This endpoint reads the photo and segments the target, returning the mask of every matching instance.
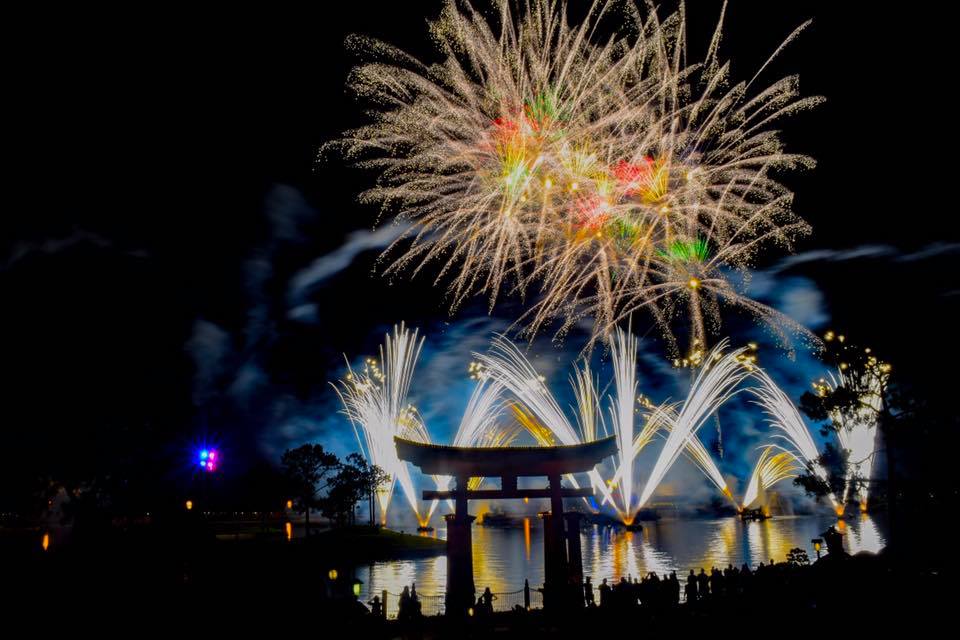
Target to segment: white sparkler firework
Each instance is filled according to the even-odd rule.
[[[485,374],[511,392],[522,405],[527,410],[564,445],[574,445],[582,442],[576,428],[571,424],[546,386],[543,378],[519,349],[506,337],[498,334],[493,339],[490,350],[486,354],[475,353],[474,356],[483,366]],[[595,468],[588,473],[593,488],[600,491],[606,499],[610,492]],[[576,487],[576,481],[572,476],[567,476]]]
[[[422,521],[416,495],[407,465],[397,458],[394,436],[429,441],[425,428],[414,407],[408,404],[407,398],[412,375],[423,344],[423,339],[417,340],[417,330],[410,331],[402,323],[394,327],[393,335],[387,334],[379,352],[382,366],[372,359],[367,359],[362,370],[354,371],[349,364],[347,377],[334,386],[343,406],[342,413],[347,416],[353,428],[362,452],[369,461],[383,469],[389,476],[388,486],[377,492],[381,512],[381,521],[385,522],[395,483],[399,482],[406,498],[418,519]]]
[[[795,477],[800,468],[799,461],[793,452],[774,445],[767,445],[763,450],[753,470],[745,492],[741,509],[748,509],[760,498],[762,493],[778,482],[785,479]]]
[[[505,406],[502,396],[503,388],[500,383],[492,380],[486,374],[477,374],[479,382],[472,393],[455,435],[453,445],[459,447],[482,446],[506,446],[516,438],[516,434],[501,431],[503,437],[498,437],[498,418]],[[438,490],[444,491],[449,490],[453,478],[449,476],[439,476],[436,481]],[[482,478],[473,479],[469,482],[476,486],[469,487],[476,489],[482,482]],[[452,501],[448,501],[449,507],[453,508]]]
[[[768,417],[767,421],[773,427],[783,433],[777,435],[791,444],[798,459],[802,460],[807,468],[825,483],[828,483],[828,473],[818,461],[820,454],[812,436],[794,404],[765,371],[758,368],[753,373],[754,377],[760,381],[760,387],[752,387],[748,390],[758,399],[755,403],[763,408]],[[843,512],[843,506],[832,492],[827,496],[838,515]]]
[[[862,511],[866,510],[878,436],[877,421],[883,405],[882,396],[884,377],[876,372],[863,373],[857,382],[842,371],[838,371],[837,378],[830,374],[830,383],[825,385],[828,392],[832,392],[839,386],[853,387],[859,390],[858,400],[860,405],[850,416],[837,411],[831,413],[831,419],[838,428],[836,432],[841,445],[848,453],[848,469],[844,488],[843,501],[845,505],[855,476],[860,478],[856,497]]]
[[[642,492],[638,505],[639,509],[645,504],[676,460],[691,443],[691,438],[708,418],[725,402],[738,391],[739,384],[750,374],[750,370],[737,358],[748,350],[742,347],[723,355],[728,342],[724,339],[710,352],[704,365],[699,369],[684,403]],[[724,481],[722,491],[729,496],[729,491]]]
[[[610,400],[610,419],[616,439],[619,456],[617,472],[622,480],[618,485],[622,501],[619,511],[626,515],[626,519],[632,521],[634,513],[633,506],[633,456],[635,410],[637,389],[636,364],[637,338],[617,327],[612,346],[612,360],[616,393]]]

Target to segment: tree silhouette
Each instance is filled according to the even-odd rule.
[[[298,512],[305,514],[306,535],[310,534],[310,510],[318,504],[317,495],[329,488],[331,475],[341,469],[341,464],[335,455],[325,451],[322,445],[307,444],[295,449],[286,450],[281,459],[285,474],[296,497],[295,508]]]
[[[895,402],[890,391],[890,365],[879,360],[870,348],[862,348],[829,330],[824,337],[826,346],[823,359],[840,372],[843,384],[830,384],[825,380],[814,383],[815,392],[806,392],[800,399],[800,410],[813,420],[824,424],[823,433],[850,431],[852,425],[868,416],[883,437],[887,459],[888,485],[888,506],[892,506],[890,498],[894,493],[894,472],[893,451],[890,446],[891,432],[897,417],[894,412]],[[850,460],[850,452],[828,444],[819,461],[828,472],[828,479],[826,484],[810,470],[805,474],[795,479],[795,483],[803,487],[811,494],[821,497],[831,491],[836,495],[842,494],[845,478],[849,479],[851,496],[858,494],[862,486],[870,481],[870,477],[860,477],[859,466],[862,460]]]
[[[335,477],[331,479],[329,492],[324,504],[324,514],[341,525],[355,522],[355,509],[358,502],[365,498],[370,501],[372,518],[372,502],[374,493],[389,479],[389,475],[378,466],[369,464],[361,455],[354,453],[349,455]]]

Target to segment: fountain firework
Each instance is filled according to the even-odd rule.
[[[842,503],[846,504],[851,486],[856,484],[856,498],[862,511],[866,512],[869,495],[869,484],[872,474],[878,434],[877,424],[883,405],[883,391],[889,366],[874,361],[866,370],[855,377],[847,374],[841,368],[836,375],[830,374],[829,380],[821,379],[813,385],[820,395],[829,395],[841,386],[854,390],[858,406],[851,412],[835,410],[830,413],[840,445],[848,452],[848,467],[846,475]]]
[[[514,408],[517,419],[536,437],[540,434],[539,439],[555,439],[565,446],[582,443],[578,430],[571,424],[546,386],[545,381],[515,344],[503,335],[495,335],[488,353],[475,353],[474,356],[483,367],[484,375],[513,394],[519,403]],[[594,468],[588,475],[594,490],[599,489],[606,499],[610,491]],[[576,486],[576,479],[568,475],[569,480]]]
[[[757,501],[762,498],[763,492],[782,480],[795,477],[801,468],[800,462],[791,451],[772,445],[767,445],[763,450],[754,468],[744,494],[741,510],[748,509]]]
[[[668,319],[686,307],[692,335],[703,340],[706,322],[718,322],[721,302],[744,309],[770,325],[787,342],[786,330],[806,332],[788,317],[741,294],[737,282],[758,253],[775,244],[789,250],[793,238],[809,233],[809,226],[792,212],[792,193],[780,180],[781,172],[814,166],[810,157],[785,152],[778,121],[818,103],[821,98],[800,96],[797,76],[788,76],[761,87],[758,76],[806,24],[791,33],[749,81],[730,82],[730,63],[719,56],[725,6],[702,61],[688,62],[685,9],[661,17],[651,3],[645,11],[615,0],[595,0],[580,25],[568,23],[566,4],[556,0],[498,1],[490,19],[467,0],[449,0],[429,28],[443,61],[429,66],[387,44],[364,37],[350,37],[347,45],[367,61],[352,71],[348,87],[368,104],[371,121],[323,147],[378,175],[378,182],[360,196],[411,229],[383,255],[391,257],[385,273],[417,272],[436,262],[454,309],[472,294],[487,294],[491,308],[508,285],[509,293],[540,292],[536,302],[518,321],[531,336],[556,320],[561,335],[586,315],[593,316],[592,340],[605,336],[637,310],[648,309],[676,349]]]
[[[670,432],[666,446],[674,446],[671,438],[678,428],[687,430],[686,437],[678,441],[681,452],[689,459],[732,501],[732,494],[715,463],[690,426],[698,413],[687,409],[689,403],[704,401],[704,394],[718,394],[706,399],[707,405],[716,408],[731,394],[729,386],[735,386],[743,377],[742,349],[722,358],[722,347],[709,354],[722,373],[695,381],[682,411],[677,411],[676,404],[656,406],[643,396],[637,396],[636,354],[638,341],[630,334],[619,329],[611,342],[615,392],[609,399],[610,420],[617,444],[613,476],[605,480],[596,469],[588,474],[592,487],[601,493],[601,505],[610,504],[624,523],[631,524],[647,498],[637,501],[633,492],[635,459],[660,431]],[[568,420],[540,375],[522,352],[505,336],[496,336],[488,354],[473,354],[481,362],[484,375],[496,381],[518,398],[511,407],[517,420],[541,446],[587,442],[606,430],[599,407],[599,394],[587,363],[577,367],[571,379],[579,429],[575,428]],[[659,460],[655,472],[661,475],[647,487],[651,493],[673,461],[662,468]],[[644,427],[635,434],[635,417],[640,411],[636,406],[638,402],[644,410]]]
[[[760,383],[760,387],[751,387],[749,391],[757,398],[756,402],[768,416],[768,423],[782,433],[776,435],[790,444],[797,458],[803,461],[807,469],[825,484],[829,484],[827,471],[819,461],[819,451],[804,421],[794,404],[765,371],[758,369],[753,374]],[[828,498],[837,514],[842,515],[844,510],[843,503],[837,501],[836,496],[830,491]]]
[[[724,339],[709,353],[704,364],[697,372],[686,399],[676,419],[673,423],[665,444],[641,493],[638,508],[642,508],[681,453],[689,449],[693,437],[702,425],[723,403],[740,390],[738,386],[750,373],[750,368],[744,365],[741,357],[748,349],[742,348],[723,354],[728,342]],[[732,500],[732,495],[724,480],[717,474],[717,479],[711,478],[726,496]],[[697,457],[695,448],[691,455]]]
[[[353,428],[362,453],[371,463],[380,467],[389,477],[387,486],[377,492],[381,515],[381,521],[385,523],[395,484],[399,483],[408,502],[422,526],[427,522],[435,507],[434,502],[425,517],[421,515],[414,487],[406,464],[398,459],[394,442],[396,436],[429,443],[427,431],[416,409],[406,401],[414,369],[423,344],[423,339],[418,339],[417,330],[411,331],[402,323],[394,327],[392,336],[388,333],[380,350],[380,363],[372,358],[366,359],[362,368],[355,371],[347,361],[348,374],[338,385],[333,385],[341,401],[343,414],[347,416]]]

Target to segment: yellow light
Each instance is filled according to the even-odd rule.
[[[359,596],[360,594],[361,589],[360,584],[359,582],[354,582],[353,587],[353,592],[354,596]]]
[[[330,580],[336,580],[338,576],[338,573],[336,569],[332,569],[328,572],[328,576]]]
[[[524,504],[529,504],[529,497],[524,497],[523,500]]]
[[[292,523],[288,521],[288,522],[285,523],[285,531],[286,537],[288,541],[292,539]]]
[[[44,533],[42,540],[42,548],[45,552],[49,549],[50,541],[50,537],[48,533]]]
[[[827,331],[824,337],[826,341],[831,341],[834,339],[834,335],[835,335],[833,331]]]
[[[821,546],[820,542],[816,542],[814,545],[814,547],[816,551],[820,551],[821,550]]]
[[[188,511],[192,510],[193,506],[193,504],[192,500],[187,499],[185,503],[185,507]]]
[[[472,607],[467,609],[468,616],[472,617],[474,614],[474,610]]]
[[[698,278],[692,277],[688,282],[688,286],[692,289],[697,289],[700,285],[700,281]]]
[[[287,500],[286,504],[286,508],[288,509],[292,509],[293,507],[293,501],[291,500]]]

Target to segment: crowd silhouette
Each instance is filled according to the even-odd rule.
[[[698,572],[691,568],[682,585],[675,571],[661,575],[651,572],[639,579],[630,574],[610,583],[605,577],[597,589],[599,593],[599,606],[596,602],[590,577],[586,578],[583,584],[585,606],[589,608],[597,606],[603,609],[620,610],[634,607],[659,608],[677,606],[683,603],[693,606],[711,601],[752,597],[787,585],[797,577],[795,563],[786,562],[777,564],[772,558],[768,564],[761,562],[755,570],[744,564],[738,569],[729,563],[723,570],[713,565],[708,573],[702,566]]]
[[[629,575],[610,581],[606,578],[595,588],[589,575],[582,584],[582,605],[589,609],[599,608],[605,610],[622,611],[638,607],[657,610],[686,605],[695,607],[706,603],[758,596],[789,584],[796,576],[797,564],[789,562],[776,563],[771,559],[768,564],[761,562],[755,570],[744,564],[738,569],[729,563],[723,570],[713,565],[708,573],[702,566],[698,571],[691,569],[683,582],[674,571],[660,575],[653,571],[639,578]],[[399,597],[397,619],[401,622],[412,622],[424,618],[421,600],[414,583],[404,587]],[[494,603],[499,597],[487,586],[478,597],[470,615],[484,618],[494,614]],[[386,618],[386,608],[379,596],[375,596],[368,602],[370,614],[376,618]]]

